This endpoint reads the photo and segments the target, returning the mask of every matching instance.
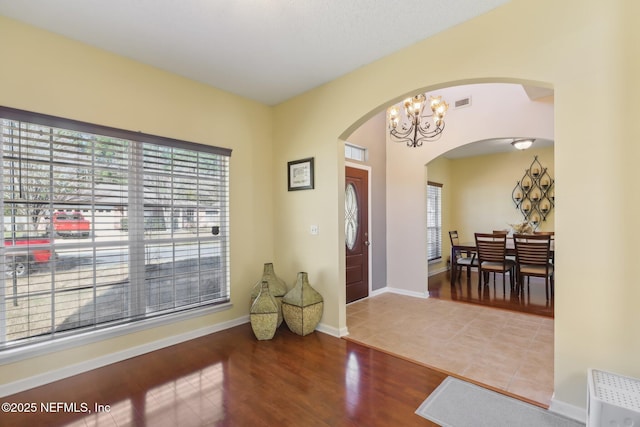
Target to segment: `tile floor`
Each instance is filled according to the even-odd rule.
[[[349,334],[347,338],[493,388],[504,391],[547,408],[553,394],[553,360],[554,326],[552,318],[431,298],[424,299],[390,293],[385,293],[352,303],[347,306],[347,325]]]

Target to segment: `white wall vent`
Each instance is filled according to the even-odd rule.
[[[467,107],[471,105],[471,96],[469,96],[464,98],[456,100],[454,104],[454,108],[458,108]]]

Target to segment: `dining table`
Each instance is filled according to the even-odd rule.
[[[466,252],[473,253],[477,253],[477,249],[475,241],[470,242],[462,242],[451,246],[451,271],[455,272],[457,268],[456,258],[456,254]],[[516,256],[515,244],[512,236],[507,236],[506,245],[506,255],[514,257]],[[552,237],[550,244],[550,259],[554,260],[554,245],[555,241]],[[450,280],[452,285],[455,284],[455,274],[450,274],[451,278]]]

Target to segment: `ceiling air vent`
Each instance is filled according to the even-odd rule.
[[[454,106],[455,109],[459,108],[466,107],[471,105],[471,97],[469,96],[455,101]]]

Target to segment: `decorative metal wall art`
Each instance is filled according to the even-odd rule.
[[[531,223],[535,231],[541,221],[546,221],[546,218],[555,206],[554,185],[554,179],[549,173],[546,167],[541,164],[536,155],[533,161],[522,177],[517,183],[512,192],[512,199],[516,207],[522,214],[525,222]]]

